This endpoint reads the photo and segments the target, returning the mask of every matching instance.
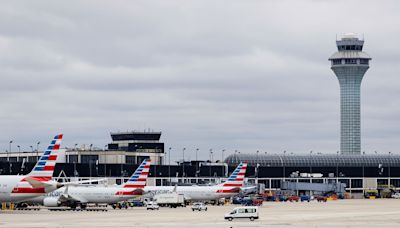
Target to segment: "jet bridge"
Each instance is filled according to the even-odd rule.
[[[344,183],[316,183],[296,182],[282,181],[281,185],[281,189],[283,190],[302,191],[319,192],[323,194],[333,192],[331,193],[344,194],[345,192],[346,184]]]

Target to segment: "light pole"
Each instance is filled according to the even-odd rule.
[[[389,181],[388,185],[390,186],[391,171],[391,154],[393,153],[389,152],[389,167],[388,171],[389,177]]]
[[[210,150],[210,158],[209,171],[209,176],[211,177],[212,176],[211,173],[211,167],[212,159],[212,155],[213,153],[211,148]]]
[[[107,165],[106,167],[107,163],[107,154],[106,150],[108,147],[108,145],[105,145],[104,148],[104,168],[105,178],[107,175]]]
[[[10,162],[10,156],[11,150],[11,146],[13,142],[13,140],[10,140],[9,143],[9,153],[7,155],[7,161]]]
[[[339,151],[337,151],[336,165],[336,176],[338,179],[338,169],[339,155]]]
[[[37,160],[39,156],[38,157],[39,151],[39,146],[40,142],[41,141],[37,142],[37,147],[36,154]]]
[[[186,148],[183,148],[182,153],[183,157],[182,164],[182,177],[186,176],[185,175],[185,171],[184,169],[185,163],[184,165],[185,161],[185,158],[184,157]]]
[[[170,161],[171,149],[173,148],[169,147],[168,158],[169,162],[168,160],[168,169],[169,183],[171,186],[171,174],[170,176],[171,169],[171,165]]]
[[[237,156],[236,157],[237,153],[237,150],[235,150],[234,153],[236,162],[239,163],[239,160]]]
[[[154,164],[155,162],[154,167],[154,175],[156,184],[157,186],[157,166],[156,159],[161,157],[157,156],[155,156],[155,157],[154,161],[155,160]],[[158,147],[155,147],[155,153],[157,153],[158,149]],[[160,160],[159,158],[158,160]],[[161,163],[160,165],[162,165]]]
[[[363,163],[362,168],[363,181],[364,183],[365,172],[364,174],[365,164],[365,151],[363,151],[362,162]]]
[[[221,157],[222,160],[221,161],[223,169],[222,170],[222,175],[220,175],[225,177],[225,168],[224,159],[224,155],[225,149],[222,149],[222,159]]]
[[[17,161],[21,160],[20,157],[21,157],[20,154],[20,145],[17,145],[18,151],[18,160]]]
[[[284,160],[283,158],[284,162],[283,160],[283,165],[284,179],[286,176],[285,168],[286,156],[286,150],[284,150]]]
[[[312,172],[312,167],[311,167],[312,165],[311,161],[312,153],[313,152],[311,149],[310,154],[309,164],[310,166],[310,175]]]
[[[198,160],[198,154],[199,148],[196,148],[196,171],[195,175],[197,178],[198,174],[199,163]]]

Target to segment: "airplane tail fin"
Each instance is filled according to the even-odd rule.
[[[222,193],[229,192],[239,192],[241,187],[243,187],[244,183],[244,179],[246,172],[247,167],[247,163],[240,163],[234,171],[229,177],[226,182],[223,183],[218,186],[223,187],[217,192],[224,192]]]
[[[133,175],[129,178],[130,179],[121,186],[124,188],[144,188],[146,184],[147,179],[149,172],[151,161],[150,159],[145,159],[141,164],[136,170]]]
[[[33,169],[27,176],[28,179],[33,183],[36,181],[42,182],[43,181],[48,181],[52,179],[53,174],[55,167],[56,162],[58,153],[63,136],[63,134],[58,134],[60,135],[56,135],[42,155]]]

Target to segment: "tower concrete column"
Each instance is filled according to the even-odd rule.
[[[368,54],[362,51],[364,41],[359,39],[355,34],[345,34],[342,39],[336,41],[338,49],[339,50],[328,59],[331,61],[331,68],[337,77],[340,85],[340,99],[341,121],[340,150],[342,155],[357,155],[361,154],[361,132],[360,109],[360,92],[361,82],[365,73],[369,67],[369,60],[371,60]]]

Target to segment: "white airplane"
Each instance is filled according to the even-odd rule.
[[[80,206],[80,208],[84,209],[88,203],[109,204],[113,204],[130,199],[134,198],[142,194],[148,177],[151,160],[149,159],[145,159],[128,180],[127,182],[121,185],[107,186],[90,186],[76,185],[66,186],[43,196],[36,197],[28,202],[33,203],[41,204],[48,207],[52,207],[67,206],[73,208]]]
[[[48,147],[44,152],[33,169],[29,174],[25,175],[4,175],[0,176],[0,202],[12,202],[16,203],[27,199],[36,197],[48,193],[57,189],[64,185],[53,180],[52,178],[57,158],[57,156],[63,136],[64,135],[60,134],[55,136]]]
[[[149,193],[154,195],[162,193],[172,192],[176,192],[184,195],[185,200],[192,201],[200,201],[217,200],[221,198],[228,198],[237,195],[240,191],[243,184],[247,166],[247,163],[240,163],[238,166],[227,180],[227,181],[218,185],[210,186],[146,186],[144,189],[145,193]]]

